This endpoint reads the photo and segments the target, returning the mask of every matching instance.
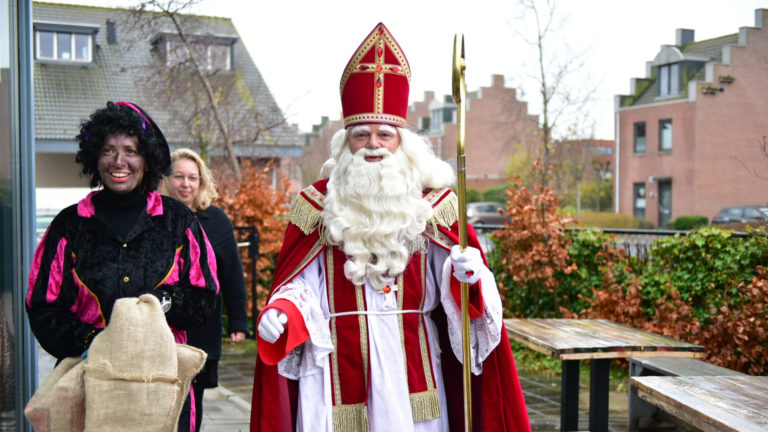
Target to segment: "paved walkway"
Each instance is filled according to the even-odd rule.
[[[204,397],[204,415],[202,432],[244,432],[249,430],[251,395],[255,357],[236,346],[229,346],[225,343],[221,361],[219,365],[219,388],[206,390]],[[522,371],[520,376],[533,431],[546,432],[559,432],[560,410],[560,378]],[[612,393],[610,399],[610,422],[609,427],[611,432],[627,432],[627,393]],[[580,401],[580,429],[588,430],[588,377],[582,377],[582,397]],[[53,359],[38,346],[41,383],[53,367]]]

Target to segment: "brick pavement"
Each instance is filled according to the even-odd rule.
[[[202,432],[244,432],[249,430],[249,421],[252,383],[255,360],[254,355],[235,346],[225,344],[219,366],[219,388],[206,390],[204,397],[204,415]],[[519,374],[524,393],[533,432],[559,432],[560,408],[560,378],[524,371]],[[627,432],[627,410],[628,402],[626,393],[610,393],[610,421],[609,428],[611,432]],[[579,427],[583,430],[588,430],[588,376],[582,376],[582,387],[580,405]],[[53,366],[53,359],[39,347],[39,375],[41,380],[49,373]]]

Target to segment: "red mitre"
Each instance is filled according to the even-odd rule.
[[[389,124],[399,127],[406,127],[406,119],[408,104],[410,69],[408,62],[400,47],[383,23],[379,23],[360,45],[346,66],[340,84],[341,99],[345,128],[358,124],[373,123]]]

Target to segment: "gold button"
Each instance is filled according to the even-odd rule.
[[[128,283],[130,280],[131,279],[127,276],[126,275],[123,279],[123,282]]]
[[[125,243],[121,246],[124,248],[127,248],[127,243]]]

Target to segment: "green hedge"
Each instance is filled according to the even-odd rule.
[[[592,288],[599,290],[605,286],[607,259],[617,260],[610,277],[613,284],[624,286],[633,278],[641,282],[644,314],[650,318],[655,314],[654,305],[656,300],[669,296],[672,289],[678,291],[686,302],[693,306],[697,318],[705,325],[721,306],[735,307],[741,302],[745,294],[739,290],[756,275],[756,266],[768,264],[768,239],[760,232],[748,237],[732,237],[731,232],[712,227],[706,227],[685,236],[677,235],[656,240],[644,261],[611,252],[611,237],[598,229],[570,230],[566,234],[573,240],[568,252],[575,271],[554,273],[561,284],[556,289],[544,291],[523,281],[515,282],[510,275],[501,274],[496,266],[503,259],[503,252],[498,246],[490,253],[490,262],[497,278],[505,285],[504,300],[507,313],[521,317],[561,317],[560,306],[572,312],[578,312],[589,306],[585,299],[593,298]]]
[[[688,231],[699,227],[709,225],[709,220],[706,216],[691,215],[686,216],[680,216],[672,221],[672,225],[673,229],[678,230],[683,230]]]

